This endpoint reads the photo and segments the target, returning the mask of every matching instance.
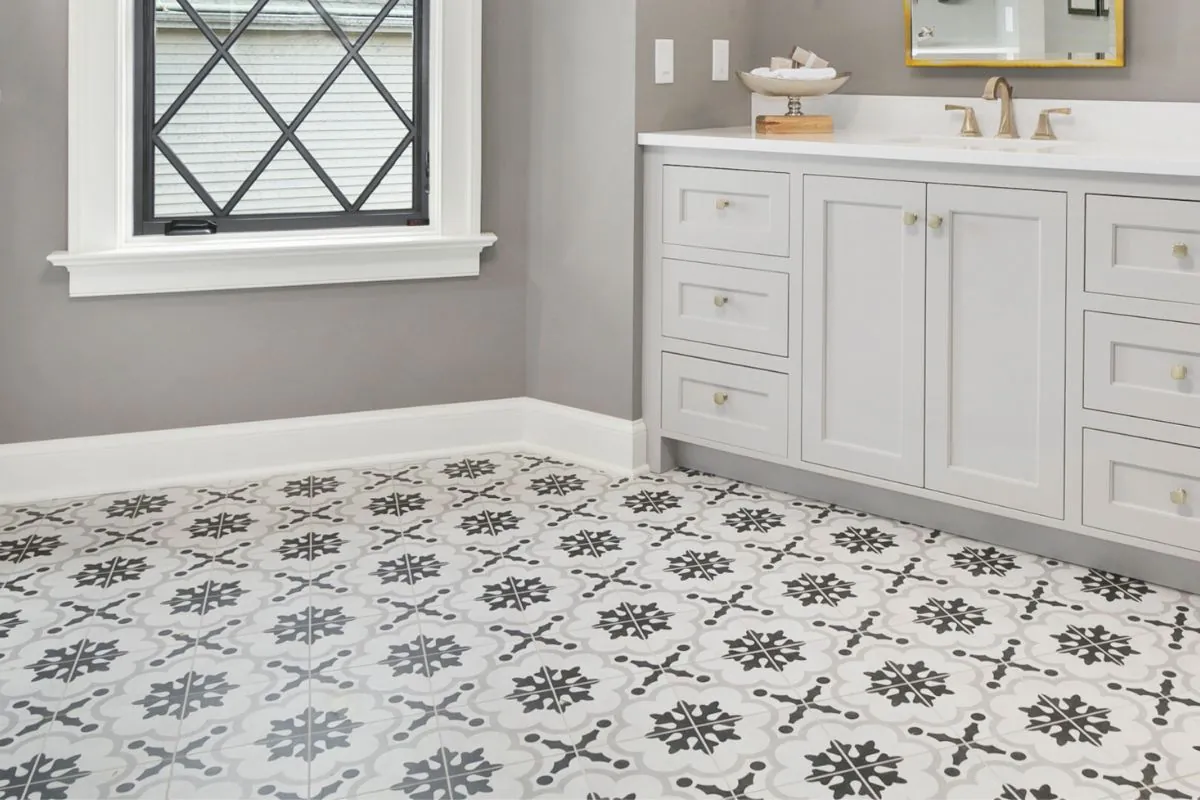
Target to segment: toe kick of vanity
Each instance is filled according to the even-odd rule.
[[[684,442],[794,470],[828,476],[1051,529],[1200,562],[1200,215],[1200,183],[1102,173],[883,162],[787,153],[785,148],[653,146],[645,149],[644,404],[653,469],[667,467],[674,442]]]

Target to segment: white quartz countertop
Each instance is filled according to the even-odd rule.
[[[1037,112],[1056,103],[1070,105],[1070,101],[1028,100],[1017,106],[1020,130],[1025,139],[999,140],[990,137],[996,123],[997,104],[969,98],[904,98],[860,96],[833,96],[805,102],[806,113],[829,113],[834,116],[836,132],[828,135],[794,136],[758,136],[751,126],[639,134],[639,144],[650,147],[785,154],[826,158],[848,158],[999,167],[1200,178],[1200,104],[1153,103],[1077,102],[1072,116],[1053,118],[1059,141],[1035,141],[1027,138],[1035,129]],[[976,106],[985,137],[972,139],[957,136],[961,114],[949,114],[943,109],[946,102],[962,102]],[[756,111],[763,114],[762,98],[756,98]],[[782,113],[768,108],[765,113]]]

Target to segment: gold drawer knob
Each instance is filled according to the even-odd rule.
[[[732,205],[732,201],[725,198],[721,198],[716,201],[716,208],[719,210],[724,210],[728,208]]]
[[[1189,246],[1184,243],[1177,243],[1173,245],[1172,252],[1175,257],[1181,259],[1186,258],[1189,254]]]
[[[728,402],[729,398],[728,393],[722,392],[716,392],[713,396],[713,401],[716,406],[724,406]]]
[[[914,212],[906,212],[904,215],[904,224],[909,227],[916,225],[919,219],[919,215]]]
[[[932,215],[929,217],[928,224],[929,228],[936,230],[941,228],[944,222],[944,218],[937,215]]]
[[[1186,380],[1189,374],[1189,370],[1187,366],[1183,365],[1174,365],[1171,370],[1171,376],[1173,380],[1178,381]]]
[[[716,295],[713,299],[714,305],[719,308],[726,306],[729,302],[729,298],[725,296],[720,295]]]
[[[1183,506],[1187,504],[1188,500],[1188,492],[1183,489],[1178,489],[1172,492],[1171,491],[1170,499],[1173,504],[1177,506]]]

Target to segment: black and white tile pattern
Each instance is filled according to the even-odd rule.
[[[1200,599],[1167,589],[692,472],[623,480],[537,455],[491,454],[0,509],[0,798],[263,798],[463,800],[470,798],[875,798],[885,800],[1155,800],[1200,798]]]

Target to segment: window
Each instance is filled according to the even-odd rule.
[[[50,255],[51,262],[69,269],[71,296],[169,292],[476,275],[480,252],[496,238],[480,231],[480,0],[104,0],[70,0],[69,249]]]
[[[427,224],[426,197],[426,0],[257,0],[159,0],[142,4],[137,46],[142,74],[137,83],[135,165],[136,233],[167,233],[210,228],[217,232],[362,225]]]

